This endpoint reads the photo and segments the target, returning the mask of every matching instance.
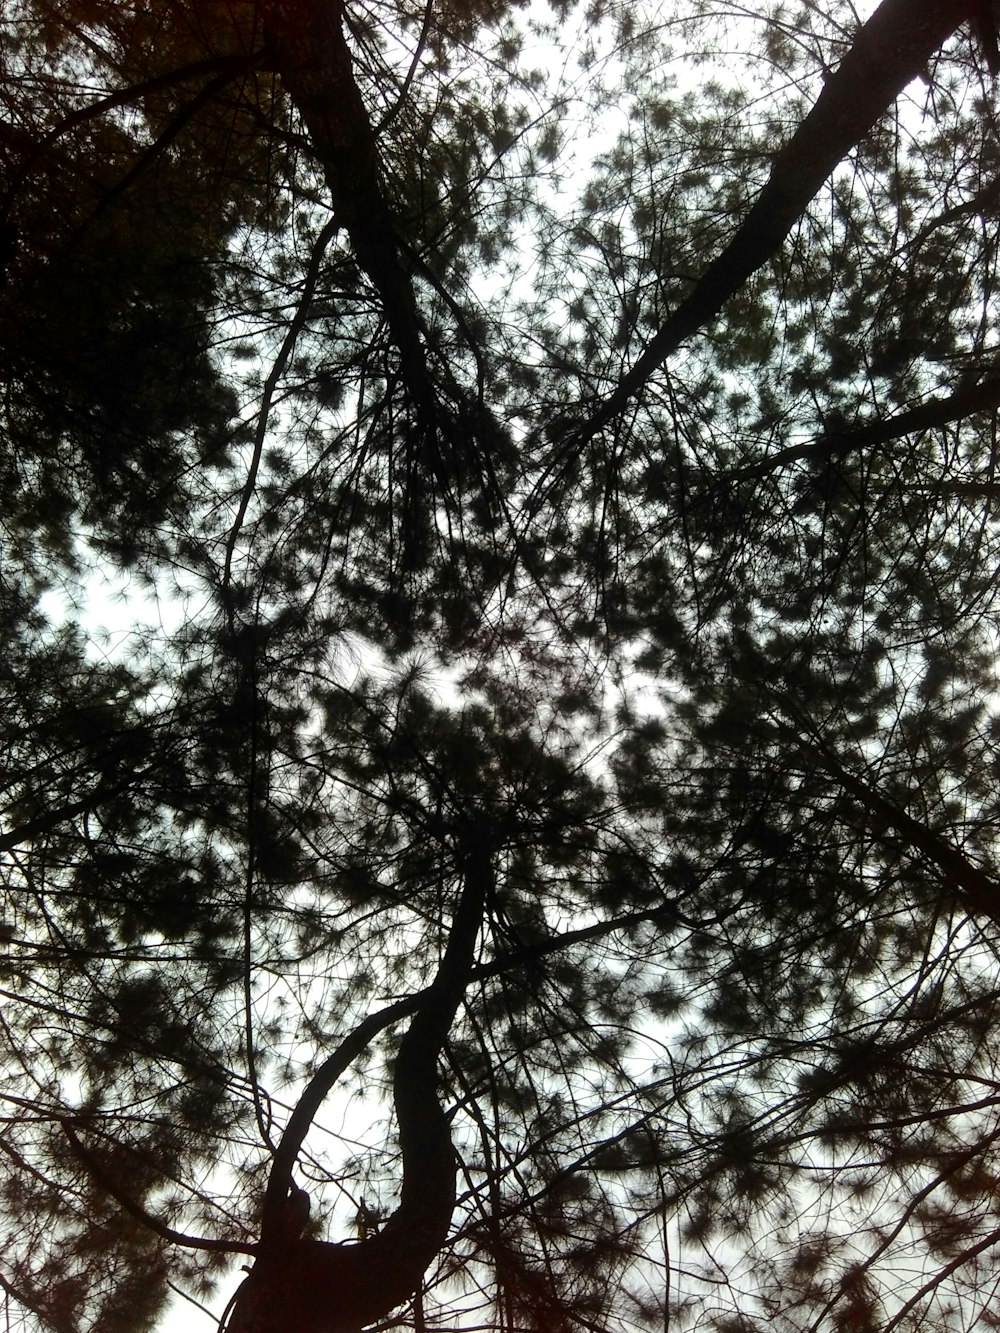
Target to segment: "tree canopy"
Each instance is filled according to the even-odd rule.
[[[1000,178],[996,25],[990,0],[936,0],[501,4],[471,0],[12,0],[0,44],[0,623],[1,1291],[10,1328],[140,1333],[179,1300],[191,1327],[246,1333],[359,1333],[361,1327],[532,1333],[698,1330],[880,1333],[996,1324],[1000,1166],[1000,483],[998,463]]]

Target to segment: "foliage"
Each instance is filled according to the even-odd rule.
[[[406,1025],[441,990],[473,844],[492,874],[437,1066],[460,1173],[449,1238],[392,1325],[531,1330],[969,1327],[990,1320],[997,1249],[1000,755],[997,709],[1000,147],[988,6],[968,0],[888,0],[859,18],[851,4],[519,6],[275,0],[17,0],[4,17],[0,133],[0,524],[0,784],[3,1288],[12,1326],[112,1332],[155,1328],[171,1290],[220,1312],[293,1176],[312,1196],[311,1240],[367,1237],[392,1210],[414,1153],[392,1067]],[[112,609],[131,632],[101,634]],[[109,582],[124,608],[94,602]]]

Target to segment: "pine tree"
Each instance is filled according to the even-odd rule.
[[[686,1327],[889,1330],[989,1321],[1000,1230],[997,1151],[1000,882],[996,433],[1000,395],[995,277],[1000,231],[996,16],[981,0],[884,0],[860,18],[852,5],[648,5],[343,4],[341,0],[20,0],[3,19],[0,133],[0,617],[3,1090],[0,1283],[12,1328],[154,1330],[173,1292],[238,1333],[359,1333],[363,1327],[480,1327],[505,1333]],[[136,631],[114,643],[94,624],[98,580],[120,587]]]

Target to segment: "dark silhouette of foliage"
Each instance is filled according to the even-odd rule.
[[[132,1333],[183,1320],[245,1333],[476,1327],[510,1333],[970,1328],[995,1319],[1000,1015],[1000,725],[997,708],[1000,145],[996,6],[979,0],[720,6],[329,0],[20,0],[4,13],[0,69],[0,628],[0,994],[5,1051],[0,1099],[0,1286],[11,1328]]]

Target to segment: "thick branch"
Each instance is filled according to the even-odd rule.
[[[756,462],[739,467],[718,476],[712,484],[721,485],[768,476],[791,463],[811,458],[821,459],[848,454],[943,426],[971,415],[1000,408],[1000,377],[992,377],[975,384],[963,385],[947,397],[931,399],[881,421],[872,421],[848,430],[828,433],[808,442],[780,449]],[[996,493],[988,483],[956,482],[947,485],[965,494],[965,487],[973,488],[970,494]]]
[[[947,840],[891,802],[875,790],[842,769],[837,776],[844,789],[866,806],[871,813],[885,823],[938,868],[953,894],[971,916],[988,918],[1000,925],[1000,893],[995,882]]]
[[[134,104],[149,94],[198,78],[204,74],[223,75],[228,82],[260,65],[261,52],[244,55],[214,56],[188,64],[108,94],[69,113],[31,147],[13,175],[13,181],[5,196],[7,205],[44,156],[51,150],[57,141],[72,129],[111,110]],[[215,79],[208,85],[213,92],[218,90],[219,80]]]
[[[41,1297],[37,1297],[23,1286],[19,1286],[0,1274],[0,1288],[7,1297],[15,1301],[26,1310],[31,1312],[38,1317],[44,1327],[51,1328],[55,1327],[44,1301]]]
[[[298,1333],[353,1333],[386,1315],[417,1289],[427,1268],[446,1240],[455,1203],[456,1157],[451,1141],[449,1119],[437,1095],[437,1060],[472,974],[475,947],[493,877],[492,849],[487,826],[470,829],[460,848],[461,892],[437,974],[424,994],[401,1044],[394,1066],[393,1095],[401,1149],[403,1178],[400,1204],[381,1231],[352,1246],[301,1239],[297,1230],[290,1232],[290,1171],[304,1128],[298,1105],[276,1155],[266,1195],[257,1263],[237,1293],[228,1327],[232,1333],[256,1333],[261,1327],[291,1327]],[[357,1038],[365,1023],[353,1035],[352,1049],[362,1049]]]
[[[972,0],[885,0],[860,30],[854,44],[827,82],[810,112],[776,157],[768,180],[733,238],[703,275],[689,295],[663,325],[618,386],[574,436],[574,444],[590,438],[620,412],[683,341],[704,328],[753,273],[777,253],[792,227],[838,163],[873,127],[905,86],[923,70],[934,53],[970,14]]]
[[[59,806],[53,806],[0,834],[0,854],[6,853],[23,844],[55,831],[60,826],[82,814],[93,813],[102,802],[115,799],[130,790],[140,789],[144,779],[150,776],[154,771],[151,767],[143,770],[129,772],[122,780],[115,782],[102,781],[82,797]]]
[[[430,986],[367,1015],[317,1069],[296,1103],[276,1150],[268,1190],[272,1209],[283,1200],[291,1183],[294,1164],[313,1120],[340,1077],[381,1032],[418,1011],[430,995]],[[672,917],[675,911],[668,902],[647,911],[630,913],[570,931],[555,934],[548,940],[504,953],[470,971],[468,982],[477,982],[515,970],[578,943],[589,942],[635,925]]]
[[[426,362],[410,276],[402,266],[394,222],[381,184],[376,137],[355,78],[344,32],[342,0],[319,0],[305,5],[301,0],[261,0],[260,11],[273,66],[300,114],[325,173],[337,217],[350,237],[358,262],[379,293],[392,337],[399,351],[406,385],[429,426],[435,402]]]
[[[775,731],[800,750],[812,771],[824,772],[848,795],[868,811],[875,821],[894,832],[911,852],[921,855],[938,870],[945,884],[955,899],[972,918],[987,918],[1000,926],[1000,886],[947,839],[891,801],[868,782],[848,770],[808,714],[790,694],[777,685],[771,685],[770,691],[784,713],[794,719],[794,729],[779,725]]]
[[[971,917],[987,918],[1000,926],[1000,888],[993,879],[971,861],[948,840],[895,804],[871,786],[845,769],[828,749],[824,748],[818,755],[824,767],[843,789],[869,812],[875,819],[895,832],[909,848],[923,856],[936,867],[953,896]]]
[[[113,787],[99,786],[85,796],[75,801],[51,808],[40,814],[15,826],[0,835],[0,854],[6,853],[23,844],[53,831],[61,825],[81,814],[94,810],[98,803],[109,796],[117,795],[131,786],[131,782]]]
[[[468,868],[461,898],[438,973],[431,985],[366,1017],[317,1070],[299,1098],[282,1135],[275,1153],[264,1203],[264,1232],[280,1218],[285,1199],[292,1182],[292,1169],[313,1119],[340,1076],[379,1033],[404,1017],[426,1011],[418,1026],[416,1018],[410,1028],[438,1037],[438,1047],[443,1043],[466,986],[473,976],[472,951],[481,921],[483,908],[480,899],[485,893],[486,883],[477,883],[469,876],[493,873],[488,867]]]

